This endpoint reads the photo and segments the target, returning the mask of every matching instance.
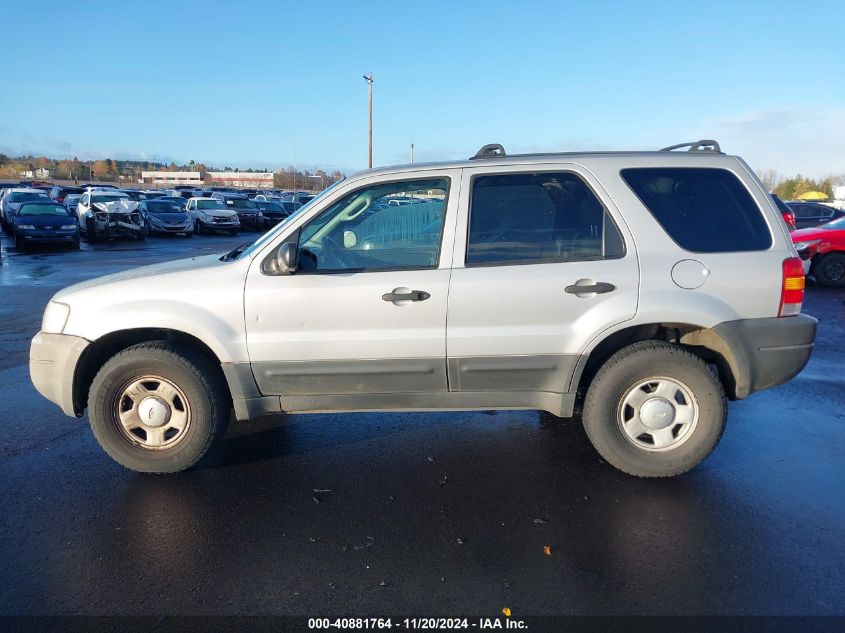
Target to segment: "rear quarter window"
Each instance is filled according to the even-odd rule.
[[[705,253],[755,251],[766,250],[772,246],[772,236],[761,210],[740,180],[728,170],[712,168],[629,168],[621,171],[621,176],[672,239],[686,251]]]

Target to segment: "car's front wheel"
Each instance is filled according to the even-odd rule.
[[[107,361],[97,374],[89,392],[89,416],[94,435],[104,450],[115,460],[127,468],[140,472],[171,473],[188,469],[197,463],[222,439],[228,424],[231,406],[227,388],[219,368],[204,357],[180,350],[163,340],[135,345],[120,352]]]
[[[834,252],[826,255],[816,263],[814,265],[813,272],[818,282],[824,286],[845,286],[845,253],[838,252]]]
[[[607,462],[624,472],[641,477],[670,477],[686,472],[700,463],[715,449],[724,430],[727,412],[725,395],[721,383],[704,361],[680,346],[660,341],[645,341],[620,349],[599,369],[587,391],[582,417],[585,430],[594,447]]]

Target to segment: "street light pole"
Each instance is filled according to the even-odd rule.
[[[414,161],[414,145],[412,142],[410,145],[410,162],[413,163]]]
[[[372,160],[372,132],[373,128],[372,117],[372,96],[373,76],[372,71],[369,76],[365,75],[363,76],[368,86],[368,168],[372,168],[373,165]]]

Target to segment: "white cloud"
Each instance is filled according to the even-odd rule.
[[[845,109],[818,110],[804,109],[785,109],[781,110],[760,110],[701,122],[700,129],[709,131],[707,136],[717,139],[725,152],[742,156],[755,169],[774,169],[784,175],[792,176],[798,173],[812,177],[823,177],[828,175],[845,173]]]

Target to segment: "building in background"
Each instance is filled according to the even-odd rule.
[[[268,189],[273,187],[274,180],[272,172],[245,172],[225,171],[221,172],[181,171],[142,171],[140,182],[144,184],[172,186],[179,185],[193,185],[199,188],[205,185],[232,187],[257,188]]]
[[[178,171],[142,171],[140,182],[145,184],[164,185],[195,185],[202,188],[203,182],[203,173],[199,171],[192,171],[188,172]]]
[[[24,171],[20,171],[19,174],[20,178],[31,179],[38,179],[45,180],[50,178],[50,170],[43,168],[38,168],[33,171],[31,170]]]
[[[273,188],[274,180],[272,172],[239,172],[225,171],[223,172],[207,172],[207,183],[215,186],[244,187],[262,189],[266,189]]]

